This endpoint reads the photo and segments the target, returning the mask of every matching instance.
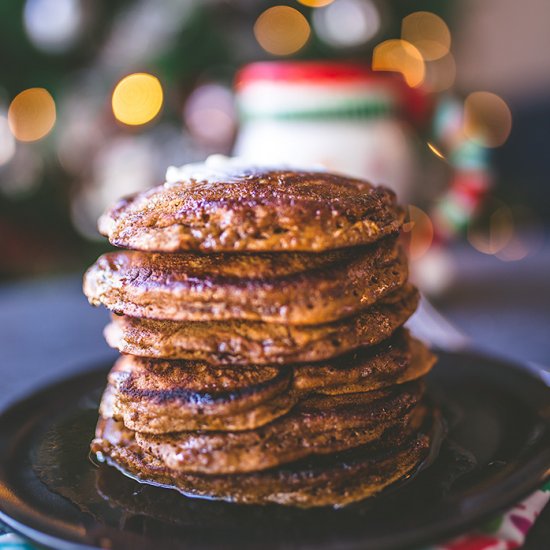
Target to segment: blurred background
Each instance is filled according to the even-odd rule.
[[[544,151],[550,132],[550,35],[545,26],[550,17],[550,5],[543,0],[446,1],[304,0],[279,3],[254,0],[14,0],[0,4],[0,277],[5,280],[83,269],[106,246],[96,233],[95,222],[102,209],[118,197],[162,182],[167,166],[201,160],[211,153],[231,153],[238,132],[246,123],[243,105],[234,100],[235,73],[245,64],[260,60],[354,60],[380,71],[393,70],[402,74],[407,84],[418,91],[414,112],[393,112],[409,125],[408,138],[415,164],[408,174],[412,180],[403,199],[412,202],[414,260],[452,238],[503,261],[521,261],[544,245],[543,227],[550,214],[549,156]],[[379,133],[377,139],[391,150],[400,145]],[[396,165],[404,161],[397,153],[385,160]],[[383,173],[377,182],[403,187],[401,182],[385,181]],[[428,265],[446,266],[437,260]]]
[[[415,281],[429,298],[413,319],[413,329],[430,342],[448,348],[468,342],[495,355],[550,366],[550,153],[550,1],[541,0],[9,0],[0,1],[0,289],[0,409],[43,384],[113,361],[116,355],[102,340],[108,312],[90,307],[81,291],[82,272],[110,245],[96,232],[96,220],[105,207],[120,197],[164,182],[166,167],[204,160],[209,154],[237,154],[257,161],[319,164],[393,187],[409,210],[405,230]],[[550,526],[548,507],[543,524]]]
[[[544,0],[447,0],[291,0],[284,2],[256,0],[15,0],[0,3],[0,281],[5,282],[3,297],[14,297],[17,281],[53,281],[44,287],[51,294],[59,275],[72,274],[76,296],[82,271],[109,245],[96,233],[96,218],[116,198],[163,182],[167,167],[201,160],[218,152],[277,161],[291,148],[294,160],[322,164],[392,186],[409,209],[406,227],[416,282],[462,330],[494,343],[492,348],[544,362],[548,355],[550,253],[546,237],[550,214],[550,157],[545,150],[550,139],[550,4]],[[4,299],[6,319],[21,307],[16,300],[10,309]]]

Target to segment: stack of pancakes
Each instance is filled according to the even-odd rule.
[[[426,456],[430,442],[430,411],[425,399],[422,378],[434,364],[434,356],[402,327],[417,306],[418,292],[408,281],[407,260],[397,240],[404,216],[391,191],[354,179],[323,173],[241,168],[219,173],[183,172],[179,179],[121,201],[100,218],[99,227],[113,245],[128,249],[103,255],[85,274],[84,291],[92,305],[103,304],[114,313],[105,333],[108,343],[123,354],[111,371],[100,409],[100,417],[92,449],[99,457],[140,480],[174,487],[186,494],[246,503],[272,502],[302,506],[341,505],[367,497],[414,471]]]

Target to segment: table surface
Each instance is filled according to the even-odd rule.
[[[81,290],[81,274],[0,285],[0,372],[3,390],[0,394],[0,410],[37,387],[115,359],[116,353],[108,348],[102,337],[102,329],[108,318],[106,311],[89,306]],[[518,360],[550,365],[550,245],[546,245],[536,254],[521,261],[505,263],[496,258],[478,253],[464,246],[454,247],[452,256],[456,271],[454,282],[446,293],[435,301],[440,312],[471,339],[473,344],[496,354]],[[541,519],[531,533],[526,548],[541,548],[541,541],[550,541],[550,507],[546,508]]]

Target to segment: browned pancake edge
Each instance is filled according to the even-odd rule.
[[[419,378],[428,373],[436,359],[423,344],[403,332],[394,336],[389,342],[323,363],[285,366],[258,366],[252,365],[214,366],[204,362],[152,360],[130,356],[120,357],[109,375],[110,389],[104,398],[110,401],[109,409],[132,430],[149,433],[166,433],[171,431],[210,430],[232,431],[254,429],[286,413],[302,398],[313,393],[338,394],[370,391]]]
[[[297,463],[260,472],[230,475],[213,475],[191,474],[171,470],[160,460],[148,454],[136,444],[132,433],[114,421],[101,419],[98,425],[97,437],[92,444],[92,451],[99,454],[99,458],[118,468],[124,473],[146,483],[153,483],[176,489],[185,495],[245,504],[261,504],[274,503],[305,508],[326,506],[341,507],[375,495],[390,485],[411,475],[426,458],[430,445],[430,436],[421,432],[408,437],[406,432],[389,434],[386,442],[376,448],[369,447],[352,452],[351,456],[337,455],[320,464]]]
[[[155,434],[137,432],[136,441],[150,453],[162,459],[170,468],[190,472],[215,473],[230,473],[261,470],[302,458],[311,454],[326,454],[362,445],[377,439],[389,428],[397,424],[408,423],[415,407],[422,397],[424,389],[422,382],[412,382],[403,385],[377,391],[335,396],[311,396],[299,401],[293,409],[286,414],[256,429],[239,431],[187,431],[175,433]],[[101,406],[102,415],[109,416],[108,406]]]
[[[302,325],[318,324],[337,320],[358,312],[405,284],[408,274],[407,260],[403,250],[397,247],[394,239],[386,239],[378,245],[364,248],[339,250],[318,254],[290,253],[236,254],[199,254],[195,253],[163,254],[129,251],[111,252],[101,257],[86,273],[84,279],[84,292],[93,305],[103,304],[110,310],[134,317],[178,321],[215,321],[235,319]]]
[[[104,329],[107,343],[123,353],[152,358],[202,360],[215,364],[284,364],[319,361],[338,356],[359,347],[375,345],[388,338],[413,315],[418,303],[418,292],[411,284],[407,285],[358,314],[335,322],[309,326],[299,326],[243,321],[189,322],[162,321],[114,315],[111,323]]]

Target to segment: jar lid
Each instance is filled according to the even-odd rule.
[[[409,87],[399,73],[373,71],[365,64],[354,62],[324,61],[269,61],[252,63],[243,67],[236,76],[235,85],[239,107],[243,118],[368,118],[401,114],[417,123],[424,119],[427,112],[426,96],[422,91]]]
[[[246,65],[237,73],[236,82],[237,89],[259,81],[286,82],[307,82],[313,84],[319,83],[323,84],[362,81],[373,81],[380,78],[380,73],[373,72],[365,65],[359,63],[349,62],[315,61],[268,61],[266,62],[257,62]]]

